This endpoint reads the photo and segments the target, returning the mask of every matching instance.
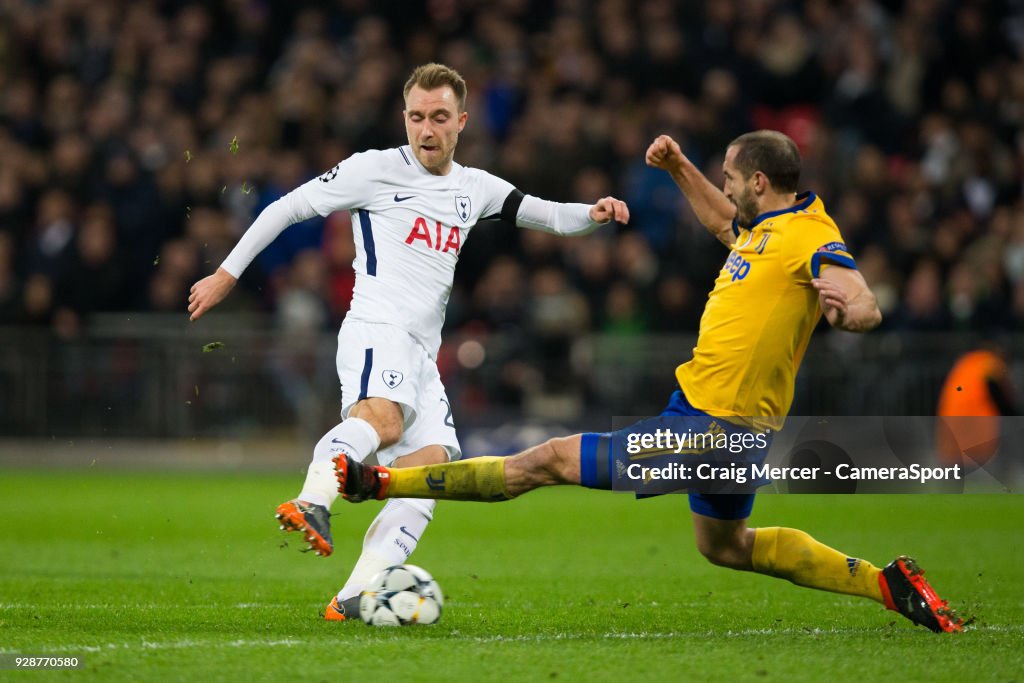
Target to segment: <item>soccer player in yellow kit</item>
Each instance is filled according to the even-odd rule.
[[[678,387],[662,415],[691,418],[710,433],[724,425],[745,424],[749,433],[764,434],[780,425],[791,405],[796,374],[812,332],[822,314],[833,327],[855,332],[871,331],[882,319],[874,297],[858,270],[823,202],[811,192],[796,193],[802,161],[794,141],[775,131],[757,131],[737,137],[728,147],[724,161],[724,193],[710,183],[667,135],[656,138],[647,151],[646,163],[669,172],[706,228],[731,250],[705,306],[693,358],[677,368]],[[961,630],[963,623],[933,591],[914,561],[902,555],[883,569],[824,545],[801,530],[778,527],[748,528],[754,493],[706,494],[691,490],[689,498],[698,549],[712,564],[785,578],[798,585],[870,598],[936,632]],[[614,475],[613,434],[581,434],[553,439],[509,458],[487,457],[417,468],[395,469],[365,466],[348,459],[336,460],[341,493],[354,502],[368,498],[409,497],[486,501],[507,500],[539,486],[574,484],[610,490]],[[764,453],[754,453],[746,461],[763,459]]]

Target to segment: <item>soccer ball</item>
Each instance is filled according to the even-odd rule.
[[[439,585],[427,571],[414,565],[404,564],[390,567],[375,575],[360,595],[360,616],[365,623],[375,626],[392,626],[418,624],[434,624],[440,619],[443,603],[443,595]]]

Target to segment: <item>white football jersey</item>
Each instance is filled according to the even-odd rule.
[[[383,150],[372,150],[352,155],[327,172],[296,189],[322,217],[340,209],[351,211],[356,255],[354,265],[356,280],[350,310],[346,319],[390,324],[406,330],[423,345],[432,358],[436,358],[441,340],[441,331],[459,254],[472,228],[481,218],[499,215],[507,197],[516,189],[510,183],[483,171],[454,163],[448,175],[432,175],[419,163],[408,146]]]

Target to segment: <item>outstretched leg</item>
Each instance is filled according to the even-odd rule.
[[[478,457],[452,463],[404,468],[369,467],[341,455],[335,459],[339,490],[351,503],[373,498],[424,498],[492,502],[508,500],[537,487],[580,483],[580,452],[581,434],[550,440],[510,457]]]
[[[747,522],[754,496],[693,494],[690,498],[697,545],[701,553],[714,564],[742,571],[752,571],[785,579],[800,586],[864,597],[875,601],[936,632],[961,631],[965,621],[953,613],[923,578],[923,573],[910,558],[900,556],[882,570],[864,560],[847,555],[825,545],[800,530],[781,527],[749,528]],[[338,482],[347,500],[354,501],[386,497],[433,498],[489,502],[507,500],[540,486],[581,483],[583,461],[592,454],[582,454],[583,435],[553,439],[508,458],[484,457],[452,463],[400,470],[365,466],[348,458],[336,458]],[[599,475],[587,477],[587,486],[610,488]]]

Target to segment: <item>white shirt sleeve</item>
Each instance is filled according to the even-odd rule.
[[[525,195],[519,207],[516,218],[516,226],[564,236],[589,234],[605,223],[591,221],[589,214],[590,206],[585,204],[552,202],[529,195]]]
[[[477,169],[467,169],[467,171],[474,173],[484,189],[483,193],[484,201],[480,209],[480,217],[491,218],[501,214],[504,203],[511,193],[516,191],[515,186],[501,178]]]
[[[304,194],[309,203],[319,216],[326,216],[335,211],[362,208],[373,194],[373,185],[379,175],[384,162],[382,153],[378,150],[370,150],[365,152],[354,154],[320,176],[309,181],[297,189]]]
[[[285,229],[295,223],[314,217],[317,213],[303,194],[300,188],[291,192],[270,204],[263,210],[242,237],[220,266],[237,279],[260,252],[264,249]]]
[[[359,207],[371,195],[370,186],[380,167],[380,151],[372,150],[351,156],[320,176],[307,182],[271,204],[263,210],[220,266],[237,279],[260,252],[288,227],[317,215],[326,216],[335,211]]]

